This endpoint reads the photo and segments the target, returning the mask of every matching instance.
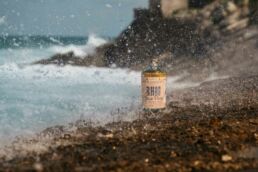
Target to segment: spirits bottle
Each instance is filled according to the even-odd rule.
[[[142,101],[144,110],[148,111],[157,112],[161,110],[166,108],[166,87],[167,75],[165,71],[161,69],[157,59],[153,59],[151,64],[142,72]]]

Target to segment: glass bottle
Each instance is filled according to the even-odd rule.
[[[161,68],[159,64],[157,59],[153,59],[151,63],[142,73],[142,99],[143,109],[146,111],[157,112],[161,110],[166,108],[166,91],[167,73],[163,70]]]

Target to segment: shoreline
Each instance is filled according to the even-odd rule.
[[[167,109],[155,115],[141,112],[137,113],[138,118],[131,122],[125,122],[121,121],[107,124],[104,126],[96,126],[86,121],[82,121],[76,124],[77,128],[71,133],[63,131],[61,126],[47,129],[45,133],[57,134],[50,139],[46,141],[50,144],[43,148],[40,140],[29,140],[25,141],[23,146],[14,148],[17,155],[8,160],[0,157],[0,170],[34,170],[38,171],[42,170],[47,171],[55,170],[90,171],[102,170],[127,171],[171,170],[182,171],[202,170],[221,171],[230,170],[235,171],[251,169],[258,169],[258,76],[240,78],[237,77],[206,82],[197,87],[181,90],[173,93],[171,102],[169,102]],[[214,90],[221,90],[219,97],[214,97]],[[227,95],[234,95],[232,98]],[[27,147],[27,151],[22,149]]]
[[[0,157],[0,171],[138,171],[230,171],[249,172],[258,170],[258,39],[258,28],[257,23],[252,23],[253,17],[246,13],[246,6],[238,5],[228,1],[217,1],[197,10],[189,9],[176,12],[169,18],[165,18],[159,13],[154,12],[150,9],[143,9],[135,10],[135,19],[114,41],[96,48],[96,54],[83,57],[76,56],[73,52],[62,54],[57,54],[50,58],[38,61],[32,64],[48,65],[48,64],[60,66],[67,65],[86,67],[93,65],[97,67],[109,67],[115,65],[119,68],[127,68],[133,71],[141,68],[149,63],[152,58],[157,57],[162,62],[169,75],[174,76],[183,75],[177,82],[200,83],[194,87],[173,90],[168,96],[169,101],[167,109],[156,114],[150,114],[139,110],[129,115],[133,115],[137,118],[129,123],[118,119],[124,113],[117,113],[118,121],[109,123],[102,126],[96,126],[90,121],[79,121],[71,125],[74,130],[66,131],[64,126],[53,126],[39,133],[39,139],[19,140],[11,145],[7,151],[6,157]],[[207,80],[214,75],[219,77],[229,76],[226,78]]]

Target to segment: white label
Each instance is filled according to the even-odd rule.
[[[142,95],[143,107],[146,109],[161,109],[166,107],[166,77],[146,77],[142,76]]]

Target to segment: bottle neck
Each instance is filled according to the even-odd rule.
[[[157,70],[159,66],[158,63],[158,62],[155,58],[153,61],[152,59],[151,67],[153,70]]]

